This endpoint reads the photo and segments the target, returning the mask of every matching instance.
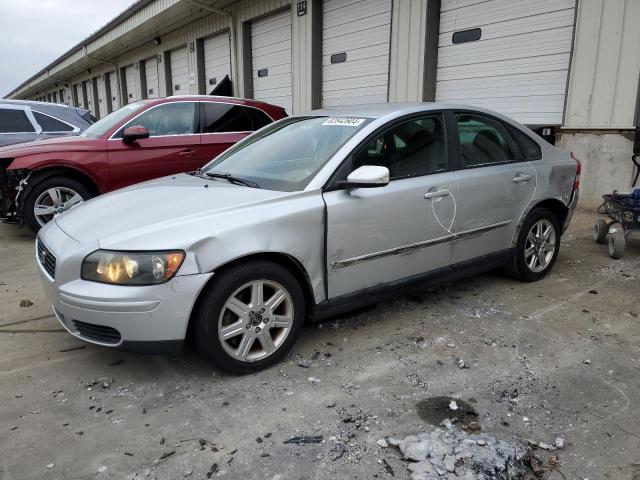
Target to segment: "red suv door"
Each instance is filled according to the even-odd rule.
[[[207,163],[200,151],[199,114],[198,103],[193,101],[180,101],[160,104],[150,108],[128,122],[109,139],[107,143],[109,165],[111,176],[110,190],[115,189],[154,178],[197,169]],[[150,136],[129,144],[122,142],[122,132],[128,126],[142,126],[148,129]]]
[[[210,101],[203,101],[201,104],[202,114],[201,118],[202,134],[200,147],[201,155],[209,160],[213,159],[228,148],[256,130],[273,121],[260,109],[242,105]]]

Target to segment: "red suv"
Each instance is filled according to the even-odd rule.
[[[35,233],[56,215],[91,197],[149,179],[196,169],[204,165],[232,145],[259,128],[287,116],[283,108],[257,101],[223,97],[201,96],[181,96],[135,102],[125,106],[90,126],[79,136],[36,141],[0,148],[0,216],[5,221],[13,223],[26,222]]]

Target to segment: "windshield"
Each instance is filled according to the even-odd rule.
[[[134,102],[136,103],[129,104],[113,112],[102,119],[94,123],[81,133],[80,137],[98,138],[102,136],[113,128],[121,123],[124,118],[141,109],[146,105],[146,102]]]
[[[264,128],[218,157],[202,169],[204,173],[226,174],[257,183],[260,188],[283,191],[295,191],[302,190],[340,147],[371,120],[363,118],[343,117],[295,117],[283,120]]]

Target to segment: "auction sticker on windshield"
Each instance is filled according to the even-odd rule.
[[[326,125],[345,126],[356,127],[364,123],[366,119],[362,118],[344,117],[331,117],[321,124]]]

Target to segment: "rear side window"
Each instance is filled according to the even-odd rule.
[[[27,133],[36,132],[32,124],[23,110],[9,109],[4,109],[0,108],[0,133]]]
[[[528,135],[521,131],[515,128],[510,128],[511,132],[513,136],[519,145],[524,157],[527,161],[538,160],[542,158],[542,154],[540,146]]]
[[[245,132],[254,130],[252,117],[248,114],[246,110],[240,106],[236,105],[208,102],[203,102],[205,118],[203,133]]]
[[[37,112],[33,111],[33,115],[38,123],[42,128],[43,132],[64,132],[73,131],[74,127],[61,121],[47,115]]]
[[[463,166],[465,168],[483,166],[511,162],[517,159],[516,147],[505,126],[499,121],[492,118],[470,113],[456,113],[455,118],[457,123]]]
[[[257,130],[273,122],[271,118],[267,116],[264,112],[256,108],[248,107],[242,107],[249,115],[252,119],[253,123],[253,130]]]

